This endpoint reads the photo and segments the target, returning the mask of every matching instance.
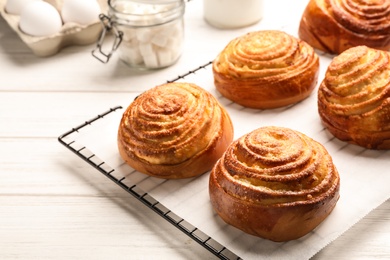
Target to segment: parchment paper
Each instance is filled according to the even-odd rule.
[[[355,145],[348,144],[334,138],[321,124],[317,110],[317,87],[309,98],[295,105],[286,108],[269,110],[258,110],[243,108],[222,97],[214,88],[211,66],[207,67],[185,77],[182,81],[195,83],[209,91],[223,104],[232,118],[235,129],[235,139],[259,127],[270,125],[288,127],[303,133],[323,144],[332,157],[341,177],[340,199],[330,216],[317,229],[300,239],[282,243],[273,242],[252,236],[227,225],[214,213],[209,202],[208,189],[208,173],[196,178],[181,180],[172,180],[166,181],[146,176],[133,170],[124,164],[117,152],[116,140],[117,128],[123,110],[119,110],[111,115],[94,123],[78,136],[78,142],[83,144],[106,163],[116,170],[116,174],[127,176],[132,181],[166,206],[175,213],[200,229],[239,256],[245,259],[308,259],[348,229],[372,210],[390,197],[390,190],[388,184],[390,180],[390,151],[380,151],[368,150]],[[306,1],[265,1],[265,14],[264,19],[255,29],[278,29],[283,30],[293,35],[297,35],[297,26]],[[192,1],[187,8],[190,19],[201,19],[201,1]],[[327,67],[333,57],[318,52],[321,60],[320,83]],[[144,90],[132,93],[128,97],[129,102],[138,94]],[[205,26],[203,21],[194,21],[193,26]],[[222,32],[217,32],[214,37],[222,37]],[[194,64],[194,69],[199,66],[204,64]],[[237,37],[243,31],[236,31]],[[226,32],[229,36],[235,33],[231,32]],[[128,104],[119,104],[126,108]]]

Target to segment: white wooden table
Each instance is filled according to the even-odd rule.
[[[0,18],[0,259],[211,259],[215,259],[209,252],[151,211],[94,169],[61,146],[57,140],[58,136],[113,106],[130,103],[128,94],[133,91],[138,92],[164,82],[213,59],[219,51],[231,38],[251,29],[247,28],[235,31],[221,31],[208,26],[202,19],[201,0],[195,0],[187,4],[186,23],[186,44],[184,52],[178,63],[164,70],[138,72],[130,69],[114,57],[106,66],[90,56],[93,46],[77,46],[66,48],[53,57],[37,58],[10,28],[4,19]],[[390,259],[390,201],[388,200],[363,219],[347,232],[316,255],[313,259]],[[216,37],[203,37],[205,32]]]

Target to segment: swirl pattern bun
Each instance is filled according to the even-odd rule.
[[[358,46],[349,49],[334,58],[327,69],[324,79],[320,85],[318,93],[318,106],[319,114],[323,123],[334,136],[341,140],[356,144],[369,149],[390,149],[390,53],[364,46]]]
[[[211,94],[198,86],[190,83],[168,83],[153,88],[143,93],[128,106],[121,119],[118,131],[118,147],[121,157],[132,167],[140,172],[157,177],[169,179],[186,178],[200,175],[210,170],[226,149],[233,139],[233,126],[230,118],[226,111]]]
[[[331,212],[339,199],[340,181],[338,171],[334,165],[331,157],[321,144],[301,133],[287,128],[277,127],[263,127],[248,133],[232,143],[214,167],[210,175],[209,190],[212,206],[221,218],[227,223],[247,233],[274,241],[286,241],[296,239],[308,233],[321,223]]]
[[[315,48],[330,53],[339,54],[347,49],[361,45],[365,45],[377,49],[390,50],[390,0],[373,0],[369,1],[353,0],[310,0],[301,18],[299,30],[299,37]]]
[[[264,109],[282,107],[301,101],[310,95],[317,83],[319,68],[319,59],[313,48],[304,42],[290,35],[280,31],[257,31],[246,34],[231,41],[221,52],[216,58],[213,63],[213,68],[214,82],[217,89],[223,96],[243,106],[253,108]]]

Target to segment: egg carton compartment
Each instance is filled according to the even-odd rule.
[[[95,22],[85,25],[77,24],[79,23],[69,22],[63,23],[60,32],[47,36],[34,36],[24,33],[19,27],[20,16],[18,15],[8,13],[5,9],[8,0],[0,0],[0,12],[2,16],[13,30],[17,33],[20,38],[32,51],[36,55],[40,57],[45,57],[54,55],[59,52],[62,48],[73,45],[88,45],[97,42],[103,28],[98,17],[97,16]],[[53,5],[56,9],[60,11],[64,0],[42,0]],[[101,13],[106,13],[108,8],[107,0],[97,0],[101,10]]]

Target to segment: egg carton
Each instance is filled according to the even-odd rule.
[[[32,51],[36,55],[42,57],[51,56],[59,52],[62,48],[73,45],[86,45],[96,43],[100,35],[103,28],[98,18],[93,23],[86,25],[82,25],[72,22],[64,23],[61,29],[58,33],[48,36],[41,37],[29,35],[20,30],[19,25],[20,18],[19,15],[10,14],[5,11],[6,0],[0,0],[0,12],[2,16],[13,30],[16,32],[21,39]],[[60,10],[63,2],[62,0],[44,0],[53,5],[58,10]],[[106,12],[108,8],[107,0],[97,0],[100,6],[102,14]]]

